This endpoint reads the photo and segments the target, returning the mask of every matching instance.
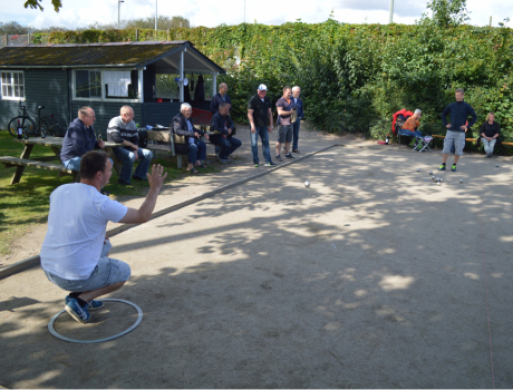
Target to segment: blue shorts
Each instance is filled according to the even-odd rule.
[[[61,278],[47,271],[45,271],[48,280],[64,290],[71,292],[84,292],[91,291],[117,283],[127,281],[130,276],[131,272],[129,265],[127,263],[117,260],[108,258],[107,254],[112,247],[109,240],[107,240],[102,249],[101,256],[93,272],[89,278],[85,280],[69,280]]]

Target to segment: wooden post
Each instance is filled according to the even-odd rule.
[[[168,28],[167,33],[167,41],[170,41],[170,31]]]
[[[138,29],[135,29],[135,40],[137,43],[138,39]]]

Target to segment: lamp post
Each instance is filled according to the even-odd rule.
[[[390,0],[389,7],[389,24],[392,24],[393,22],[394,4],[394,0]]]
[[[158,18],[157,11],[158,0],[155,0],[155,33],[157,30],[157,22]]]
[[[118,29],[120,29],[120,4],[125,2],[123,1],[125,0],[118,0]]]
[[[246,23],[246,0],[244,0],[244,23]]]

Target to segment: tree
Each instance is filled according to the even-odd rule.
[[[0,23],[0,35],[4,35],[9,34],[7,35],[18,34],[25,34],[28,32],[28,28],[26,27],[21,26],[18,22],[14,21],[10,21],[12,22],[4,23]]]
[[[175,28],[190,28],[190,24],[189,20],[181,16],[174,16],[171,18],[167,16],[159,16],[157,20],[157,27],[161,30],[165,30]],[[155,21],[154,17],[149,17],[145,18],[130,20],[125,22],[125,28],[152,29],[155,25]]]
[[[40,9],[42,12],[44,9],[42,6],[42,0],[26,0],[24,4],[25,9],[26,8],[30,7],[32,9]],[[62,6],[61,0],[51,0],[52,3],[54,7],[55,12],[59,12],[59,10]]]
[[[446,28],[459,25],[470,19],[466,7],[466,0],[432,0],[428,2],[427,7],[433,11],[433,20],[438,27]]]

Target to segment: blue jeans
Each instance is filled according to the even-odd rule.
[[[80,165],[81,157],[75,157],[63,162],[63,165],[68,169],[70,169],[74,171],[80,171]]]
[[[258,135],[261,138],[263,155],[266,163],[272,162],[271,157],[269,144],[269,140],[268,127],[256,127],[256,132],[251,134],[251,146],[253,158],[253,162],[256,164],[259,164],[258,149]]]
[[[241,141],[233,137],[229,138],[224,138],[220,136],[213,139],[212,143],[220,148],[219,158],[226,159],[230,155],[238,148],[242,145]]]
[[[297,118],[296,122],[292,124],[293,130],[293,142],[292,149],[294,150],[298,150],[298,143],[300,127],[300,118]]]
[[[68,169],[70,169],[74,171],[80,171],[80,165],[81,157],[75,157],[62,163]],[[112,167],[114,164],[113,160],[110,158],[109,159],[111,162]]]
[[[120,175],[120,180],[130,183],[132,175],[132,168],[135,161],[136,152],[139,159],[139,163],[137,167],[134,175],[141,179],[146,179],[146,174],[152,159],[153,155],[151,151],[147,149],[140,148],[136,151],[128,150],[122,147],[114,148],[115,156],[122,162],[122,169]]]
[[[400,129],[399,132],[400,135],[414,137],[423,137],[423,136],[422,132],[418,131],[413,131],[405,129]]]
[[[190,164],[194,164],[198,161],[202,161],[206,159],[206,144],[200,140],[194,139],[194,144],[188,144],[188,161]]]
[[[481,141],[484,147],[485,152],[488,154],[492,154],[496,143],[496,139],[492,139],[492,141],[489,141],[485,138],[483,137],[482,136]]]

